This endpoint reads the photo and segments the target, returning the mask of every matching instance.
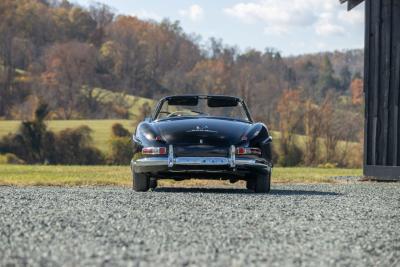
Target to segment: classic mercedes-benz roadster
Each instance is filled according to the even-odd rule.
[[[218,179],[229,180],[233,183],[245,179],[247,188],[261,193],[270,191],[272,164],[271,145],[272,139],[265,124],[254,122],[244,101],[240,98],[228,96],[200,95],[168,96],[160,100],[152,116],[139,124],[133,137],[134,156],[131,162],[131,166],[133,178],[133,188],[137,191],[146,191],[157,186],[157,179],[170,179],[181,180],[194,178],[207,179]]]

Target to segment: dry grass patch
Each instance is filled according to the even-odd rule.
[[[128,166],[58,166],[16,165],[0,165],[0,185],[15,186],[119,186],[130,187],[132,184],[130,170]],[[363,172],[359,169],[332,169],[310,168],[274,168],[273,173],[273,183],[334,183],[337,181],[329,177],[336,176],[361,176]],[[194,186],[198,187],[209,186],[215,187],[222,186],[244,186],[244,183],[229,184],[229,181],[203,180],[192,179],[180,182],[176,182],[172,180],[164,180],[160,182],[161,186]]]

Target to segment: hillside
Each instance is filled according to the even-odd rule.
[[[121,107],[127,109],[128,114],[128,118],[134,120],[139,120],[143,117],[149,115],[149,113],[153,108],[156,105],[157,101],[152,99],[136,96],[131,95],[117,92],[112,92],[112,91],[99,88],[96,88],[94,92],[95,97],[98,98],[100,102],[107,105],[108,104]]]
[[[285,138],[280,138],[279,148],[283,148],[283,158],[297,154],[296,165],[306,161],[310,146],[301,154],[298,147],[303,145],[292,142],[293,136],[306,136],[315,140],[328,137],[332,140],[343,140],[348,143],[361,140],[363,109],[362,50],[337,51],[283,58],[278,48],[267,47],[263,50],[249,49],[242,51],[233,44],[226,44],[221,39],[211,38],[204,41],[192,34],[185,32],[178,21],[164,20],[160,22],[140,19],[134,16],[116,13],[113,8],[103,4],[92,3],[87,9],[67,0],[2,0],[0,4],[0,120],[32,120],[37,109],[44,103],[51,110],[46,118],[66,125],[75,121],[122,120],[138,121],[149,114],[154,103],[153,99],[172,94],[222,94],[239,96],[246,100],[255,120],[265,122],[271,130],[282,133]],[[325,160],[337,162],[341,161],[335,146],[330,146],[332,156]],[[105,150],[104,138],[95,137],[95,141]],[[108,132],[95,125],[100,136],[107,136]],[[318,163],[313,159],[313,166]]]
[[[245,98],[251,105],[252,110],[264,121],[277,128],[279,117],[275,113],[278,101],[286,89],[302,89],[308,97],[318,104],[332,91],[338,95],[349,95],[351,82],[362,70],[362,50],[328,52],[294,57],[282,58],[278,48],[267,47],[264,51],[250,49],[243,51],[236,49],[234,44],[228,44],[214,38],[202,42],[185,32],[177,21],[164,20],[160,22],[142,20],[133,16],[116,14],[110,6],[94,3],[87,9],[68,1],[26,0],[0,1],[0,9],[3,13],[0,24],[0,39],[8,42],[0,47],[0,83],[5,86],[0,92],[0,118],[21,119],[27,114],[33,112],[39,101],[44,101],[51,106],[53,119],[106,119],[125,118],[138,111],[125,106],[112,105],[115,99],[106,103],[91,95],[84,94],[80,88],[105,88],[113,92],[155,99],[167,94],[198,93],[233,94]],[[6,47],[13,47],[13,52]]]
[[[351,76],[359,74],[363,77],[364,67],[364,49],[355,49],[351,50],[328,52],[324,52],[313,54],[307,54],[294,57],[288,57],[284,60],[290,65],[297,64],[301,62],[308,61],[312,62],[317,65],[327,56],[332,64],[335,75],[340,76],[342,71],[347,68],[350,72]]]

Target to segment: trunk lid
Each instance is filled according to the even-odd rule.
[[[182,118],[160,121],[153,122],[153,126],[157,129],[161,136],[168,144],[177,145],[193,145],[216,146],[225,147],[239,143],[243,135],[252,124],[245,122],[216,118],[203,118]]]

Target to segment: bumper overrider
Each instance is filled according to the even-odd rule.
[[[267,162],[263,158],[257,159],[240,157],[236,157],[236,147],[232,145],[230,149],[229,157],[175,157],[174,152],[173,145],[169,145],[168,150],[168,156],[162,157],[147,157],[134,160],[131,161],[131,170],[140,173],[163,172],[174,172],[181,171],[188,172],[195,171],[214,172],[219,170],[223,171],[226,170],[233,171],[243,169],[253,169],[271,172],[272,164]]]

